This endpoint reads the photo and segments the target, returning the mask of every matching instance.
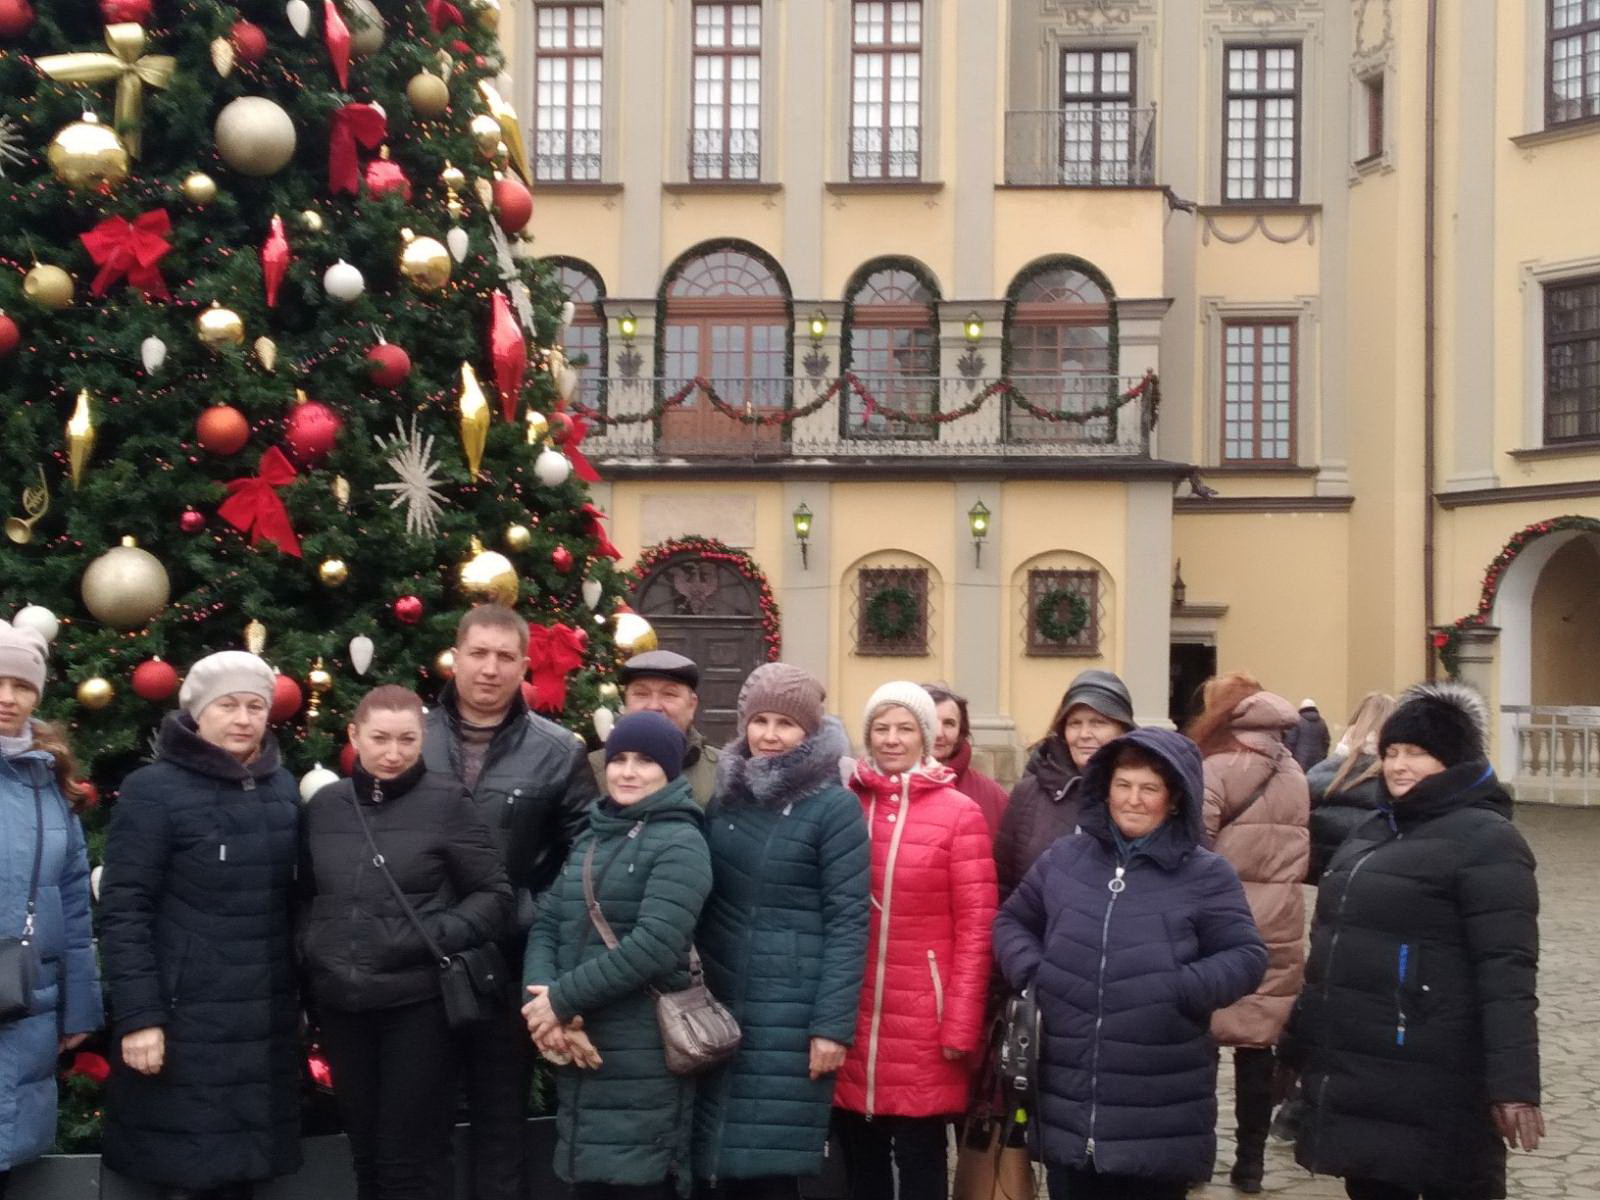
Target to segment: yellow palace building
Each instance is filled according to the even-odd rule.
[[[577,310],[565,347],[586,361],[576,401],[595,413],[584,440],[618,547],[643,570],[636,607],[706,668],[707,732],[725,735],[742,674],[774,650],[826,678],[833,707],[848,716],[888,677],[948,681],[972,700],[976,738],[1008,777],[1076,670],[1105,666],[1129,681],[1142,722],[1181,719],[1196,683],[1214,670],[1247,669],[1292,700],[1313,696],[1336,728],[1360,695],[1451,669],[1483,688],[1497,709],[1497,764],[1524,798],[1600,799],[1600,516],[1600,0],[525,0],[502,18],[536,180],[532,251],[556,264]]]

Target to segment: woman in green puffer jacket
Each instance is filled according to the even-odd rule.
[[[694,1082],[668,1072],[650,990],[673,991],[687,986],[689,954],[698,917],[711,886],[711,870],[700,810],[681,771],[685,745],[682,733],[659,713],[638,712],[619,719],[605,745],[605,798],[597,802],[559,877],[543,898],[528,944],[523,978],[530,998],[523,1010],[536,1045],[559,1065],[556,1173],[574,1186],[576,1200],[665,1200],[688,1193],[691,1180],[689,1149]],[[618,942],[609,950],[586,908],[584,878],[587,864],[597,904]]]

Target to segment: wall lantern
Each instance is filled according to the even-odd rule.
[[[792,519],[795,536],[800,547],[803,569],[808,569],[808,545],[812,527],[813,513],[803,501],[792,513]]]
[[[637,319],[630,309],[625,311],[618,319],[618,329],[625,342],[632,344],[637,332]]]
[[[825,314],[819,309],[813,313],[809,320],[809,333],[814,344],[820,344],[827,331],[827,320]]]
[[[974,541],[975,555],[975,565],[981,565],[981,550],[990,527],[990,512],[980,499],[968,512],[970,530]]]
[[[981,340],[984,330],[984,322],[976,311],[972,311],[965,317],[963,326],[966,339],[971,343],[975,343]]]

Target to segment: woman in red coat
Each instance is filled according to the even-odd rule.
[[[931,757],[936,719],[933,699],[915,683],[893,682],[875,691],[865,712],[865,752],[849,782],[863,803],[872,846],[871,919],[866,970],[855,1038],[840,1074],[835,1098],[836,1120],[854,1200],[894,1200],[897,1195],[912,1200],[946,1195],[946,1122],[967,1106],[970,1063],[980,1046],[990,965],[989,937],[998,902],[989,829],[978,805],[953,787],[953,774]]]

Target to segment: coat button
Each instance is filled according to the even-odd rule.
[[[891,813],[887,815],[887,819],[890,823],[894,823],[897,819],[897,814]]]

